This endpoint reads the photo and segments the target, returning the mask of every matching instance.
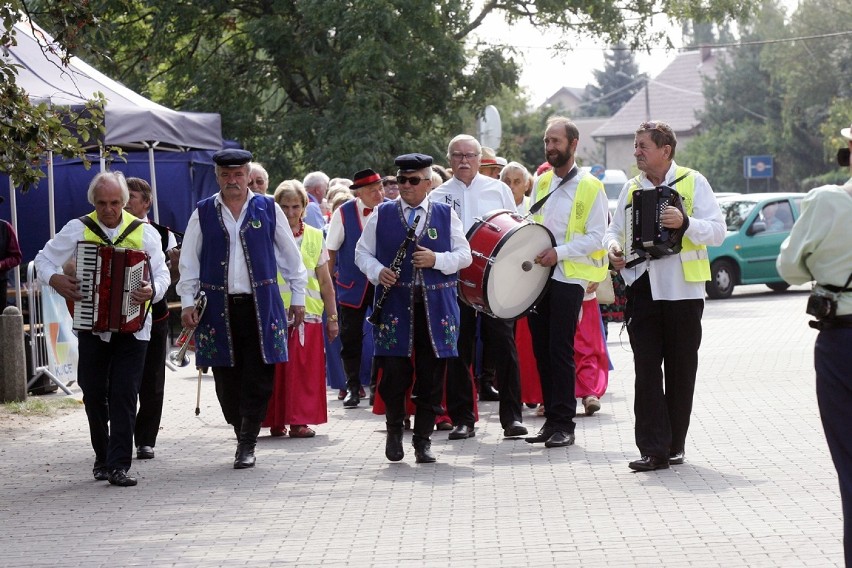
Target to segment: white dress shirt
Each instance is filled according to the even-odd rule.
[[[490,212],[499,209],[505,209],[513,212],[517,211],[512,193],[509,187],[502,181],[477,173],[468,187],[454,176],[428,194],[431,201],[450,205],[462,221],[465,235],[476,222],[476,217],[481,218]]]
[[[342,218],[341,207],[338,207],[333,214],[330,221],[326,237],[326,245],[329,250],[334,251],[338,251],[342,245],[345,238],[345,229]],[[356,207],[358,215],[358,220],[363,230],[365,217],[364,212],[366,208],[364,203],[360,198],[356,198]]]
[[[649,273],[652,296],[654,300],[704,299],[705,293],[705,282],[689,282],[684,279],[680,256],[676,254],[657,259],[643,262],[631,268],[625,268],[620,271],[627,285],[630,285],[645,272]],[[704,176],[694,170],[690,175],[694,177],[694,189],[693,209],[685,235],[696,245],[716,246],[722,244],[726,235],[727,227],[716,198],[709,183]],[[620,193],[615,213],[605,235],[603,243],[607,251],[613,243],[617,243],[626,254],[631,250],[626,242],[626,223],[631,221],[625,215],[628,190],[633,184],[629,180]],[[664,179],[664,184],[669,185],[675,180],[676,165],[673,161]],[[643,189],[657,187],[642,173],[640,177],[640,185]]]
[[[71,219],[45,246],[35,257],[34,262],[39,280],[45,285],[49,285],[50,278],[56,274],[63,274],[63,265],[69,260],[76,259],[77,242],[84,240],[85,225],[78,219]],[[154,303],[162,299],[171,282],[170,275],[162,248],[161,235],[149,223],[143,223],[143,250],[150,256],[151,272],[149,277],[155,293],[150,303]],[[142,328],[133,334],[136,339],[146,341],[150,340],[151,318],[149,313]],[[114,228],[108,228],[98,221],[98,225],[112,241],[120,235],[121,225]],[[110,342],[111,332],[96,333],[103,341]]]
[[[452,274],[472,263],[471,251],[462,228],[462,223],[455,211],[451,211],[451,250],[447,252],[435,252],[436,259],[433,269],[438,270],[447,275]],[[384,266],[376,258],[376,234],[378,215],[371,213],[356,246],[355,262],[358,267],[374,285],[379,285],[379,274]],[[415,233],[418,237],[424,228],[427,210],[430,205],[430,198],[428,194],[421,204],[413,207],[416,211],[414,216],[420,216]],[[403,207],[403,217],[408,220],[412,207],[402,201]],[[394,200],[393,207],[397,206]]]
[[[543,205],[541,212],[543,216],[542,224],[551,231],[557,243],[556,250],[558,262],[552,278],[560,282],[577,284],[584,288],[589,284],[587,280],[566,277],[562,261],[585,257],[600,249],[607,226],[608,214],[608,200],[602,190],[596,197],[586,223],[586,234],[577,236],[566,242],[565,240],[576,193],[580,180],[590,174],[582,173],[556,189],[563,179],[554,175],[548,192],[554,192]]]
[[[301,254],[283,211],[268,197],[264,197],[270,201],[269,206],[274,207],[276,219],[274,238],[275,257],[279,272],[289,283],[292,293],[292,305],[304,306],[307,281],[307,272],[302,261]],[[175,288],[180,296],[182,308],[193,307],[199,288],[200,260],[203,238],[196,208],[190,217],[182,245],[182,253],[180,257],[180,280]],[[245,201],[236,220],[217,192],[215,196],[216,205],[221,206],[222,219],[229,236],[229,264],[227,288],[227,294],[240,294],[253,293],[244,252],[239,235],[239,231],[247,211],[249,199]]]

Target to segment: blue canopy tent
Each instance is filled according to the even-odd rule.
[[[18,66],[16,84],[27,92],[32,102],[45,102],[58,106],[79,107],[96,92],[102,92],[106,100],[104,147],[117,146],[129,152],[126,164],[119,158],[112,159],[110,167],[147,180],[154,191],[153,219],[182,231],[196,199],[206,194],[202,187],[212,179],[211,151],[222,149],[221,118],[217,113],[178,112],[152,102],[99,72],[78,58],[72,57],[68,66],[63,66],[58,56],[43,46],[57,47],[52,38],[34,23],[25,18],[15,25],[17,45],[5,46],[0,55],[8,62]],[[10,218],[19,236],[26,260],[30,259],[54,233],[57,226],[92,209],[86,202],[86,188],[94,172],[85,170],[80,160],[57,160],[49,151],[42,166],[48,177],[26,195],[18,195],[7,176],[0,176],[0,188],[8,187],[10,199],[0,207],[0,216]],[[21,223],[18,222],[17,204],[21,204]],[[214,182],[206,195],[216,191]],[[101,168],[107,167],[102,158]]]

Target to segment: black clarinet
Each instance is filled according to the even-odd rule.
[[[408,246],[415,241],[416,237],[415,232],[420,218],[419,215],[414,218],[413,224],[409,227],[405,238],[397,251],[395,256],[389,268],[399,277]],[[391,287],[383,287],[381,294],[375,304],[372,313],[366,320],[372,325],[376,325],[380,323],[383,305],[387,297]]]

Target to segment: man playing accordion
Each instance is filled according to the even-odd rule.
[[[135,486],[138,480],[127,475],[132,459],[134,429],[137,401],[151,328],[151,320],[146,309],[142,312],[145,322],[136,333],[78,330],[79,354],[78,381],[83,393],[95,458],[93,473],[95,480],[107,480],[115,486]],[[131,304],[139,305],[160,300],[171,282],[162,249],[160,236],[151,225],[141,222],[123,209],[129,198],[128,186],[122,172],[102,172],[93,177],[88,190],[88,201],[96,208],[92,214],[68,222],[56,236],[48,242],[35,258],[36,269],[41,283],[52,286],[63,298],[76,302],[83,300],[78,277],[64,274],[62,266],[74,257],[79,240],[145,251],[150,260],[149,280],[142,280],[138,288],[129,294]]]

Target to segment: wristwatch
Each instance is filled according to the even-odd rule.
[[[338,315],[336,314],[332,314],[327,317],[327,321],[330,322],[338,322]]]

